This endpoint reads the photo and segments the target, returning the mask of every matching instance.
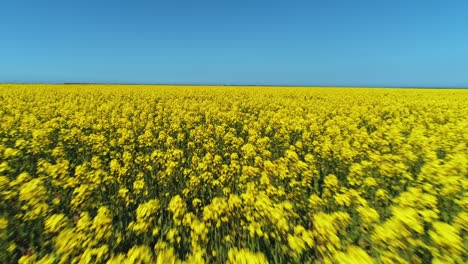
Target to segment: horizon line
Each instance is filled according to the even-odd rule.
[[[360,86],[350,85],[292,85],[270,84],[210,84],[188,83],[148,83],[126,82],[0,82],[0,85],[9,84],[33,84],[56,85],[126,85],[159,86],[214,86],[224,86],[239,87],[243,86],[248,87],[290,87],[292,88],[297,87],[312,88],[316,87],[331,88],[393,88],[418,89],[468,89],[468,86],[464,87],[454,86],[391,86],[374,86],[364,85]]]

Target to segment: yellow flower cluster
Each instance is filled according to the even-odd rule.
[[[20,85],[0,84],[0,263],[375,263],[467,263],[468,197],[468,94],[468,90],[244,87],[90,85]]]

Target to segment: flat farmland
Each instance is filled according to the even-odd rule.
[[[34,85],[0,84],[0,263],[187,263],[466,263],[468,216],[468,89],[434,89],[277,87],[90,85]]]

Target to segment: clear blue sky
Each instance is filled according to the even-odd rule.
[[[468,87],[468,1],[378,0],[262,1],[248,0],[148,1],[136,0],[120,1],[78,0],[74,1],[2,0],[0,4],[0,82],[89,82],[235,84],[319,85],[374,86],[421,86]]]

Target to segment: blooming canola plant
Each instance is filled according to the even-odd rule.
[[[0,263],[364,263],[467,263],[468,196],[466,192],[468,185],[468,90],[438,89],[299,88],[279,87],[134,86],[125,85],[23,85],[1,84],[0,89]]]

